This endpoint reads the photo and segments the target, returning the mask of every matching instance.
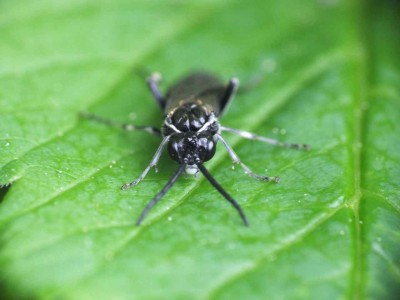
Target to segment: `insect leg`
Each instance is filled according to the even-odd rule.
[[[139,177],[135,180],[129,183],[124,184],[124,185],[120,188],[124,190],[137,185],[147,174],[151,168],[156,166],[163,150],[170,137],[168,136],[166,137],[164,137],[160,145],[150,163],[145,169]]]
[[[226,110],[236,93],[238,89],[239,85],[239,79],[235,77],[231,78],[226,89],[223,97],[221,101],[221,114]]]
[[[141,130],[161,137],[161,133],[160,129],[154,127],[148,126],[135,126],[137,125],[119,123],[112,120],[107,119],[97,115],[86,112],[81,112],[80,115],[82,117],[90,120],[94,120],[100,123],[110,126],[123,129],[123,130],[130,131]]]
[[[225,95],[226,101],[228,101],[232,98],[233,98],[237,91],[239,86],[239,79],[235,77],[231,78],[226,89]]]
[[[259,180],[266,181],[272,181],[279,182],[280,178],[277,176],[265,176],[256,174],[251,171],[251,169],[244,164],[233,150],[227,143],[223,138],[221,135],[217,134],[217,138],[222,141],[222,142],[227,150],[233,162],[240,165],[245,171],[245,173]]]
[[[253,133],[236,129],[222,126],[220,126],[221,131],[225,131],[233,133],[238,135],[244,138],[252,140],[256,140],[276,146],[282,147],[291,148],[308,151],[310,148],[310,146],[306,144],[291,143],[287,143],[281,142],[277,140],[257,135]]]
[[[150,89],[150,90],[157,102],[163,110],[165,107],[165,99],[158,87],[159,82],[160,84],[161,78],[162,78],[160,73],[154,72],[156,73],[152,73],[147,79],[147,83]]]
[[[212,176],[205,167],[201,164],[197,164],[198,167],[203,174],[212,185],[223,195],[225,199],[231,203],[238,212],[241,218],[246,226],[250,226],[249,225],[248,221],[241,207],[221,186]]]
[[[169,180],[163,188],[146,206],[142,212],[136,223],[138,227],[141,223],[153,206],[157,204],[159,200],[163,197],[174,184],[185,169],[186,168],[186,164],[182,164],[175,173]]]

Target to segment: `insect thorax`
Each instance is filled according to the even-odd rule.
[[[168,149],[170,156],[179,163],[188,165],[190,169],[197,169],[195,165],[200,164],[210,159],[214,156],[216,148],[216,140],[214,135],[219,132],[219,124],[211,107],[198,102],[189,102],[183,103],[173,110],[169,112],[165,120],[162,130],[164,136],[169,136]]]

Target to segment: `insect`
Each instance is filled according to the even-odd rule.
[[[114,122],[86,112],[84,116],[110,125],[117,126],[129,131],[142,130],[160,136],[162,140],[149,164],[137,179],[123,185],[122,190],[138,185],[145,177],[151,168],[155,168],[164,149],[167,148],[170,157],[178,163],[178,168],[162,189],[145,207],[137,220],[136,225],[140,225],[148,213],[162,198],[175,183],[183,172],[194,175],[200,172],[237,211],[245,225],[250,225],[240,205],[225,191],[204,166],[204,162],[208,161],[215,155],[217,142],[221,142],[226,149],[233,163],[240,165],[248,175],[262,181],[279,181],[279,177],[259,175],[251,171],[249,167],[244,164],[222,136],[222,132],[229,132],[251,140],[256,140],[276,146],[308,150],[309,146],[304,144],[284,143],[270,138],[259,136],[249,132],[222,126],[218,119],[226,110],[235,95],[239,85],[239,80],[235,78],[230,79],[227,85],[223,84],[217,77],[208,73],[193,73],[183,78],[170,88],[164,96],[158,87],[162,76],[158,73],[154,73],[147,78],[147,83],[154,98],[165,114],[165,119],[160,129],[149,126],[138,126],[127,124],[119,125]]]

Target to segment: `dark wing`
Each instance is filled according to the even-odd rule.
[[[226,98],[227,92],[227,88],[218,78],[211,74],[203,72],[196,72],[185,77],[179,81],[169,89],[166,95],[166,100],[165,113],[166,113],[178,106],[183,102],[190,102],[200,98],[203,103],[210,105],[217,116],[223,111],[230,99]]]

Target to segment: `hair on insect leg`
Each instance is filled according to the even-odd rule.
[[[266,137],[260,136],[253,133],[228,127],[220,126],[220,130],[228,132],[233,133],[240,136],[241,137],[251,140],[255,140],[270,144],[276,146],[281,147],[290,148],[307,151],[310,150],[310,146],[306,144],[294,143],[289,143],[281,142],[277,140]]]
[[[281,177],[275,176],[269,176],[259,175],[251,171],[251,169],[244,164],[233,150],[223,138],[221,135],[217,134],[217,138],[222,142],[227,150],[229,155],[234,163],[238,164],[244,169],[245,173],[249,175],[250,176],[262,181],[272,181],[279,182],[280,178]]]
[[[90,120],[93,120],[100,123],[127,131],[144,131],[157,136],[161,136],[161,130],[157,128],[150,126],[139,126],[130,124],[120,123],[94,114],[86,112],[80,112],[80,117]]]
[[[246,226],[250,226],[249,225],[248,221],[241,207],[222,187],[214,178],[202,164],[197,164],[198,167],[202,173],[206,178],[218,191],[227,201],[231,203],[234,208],[236,209],[240,216],[243,222]]]
[[[120,188],[124,190],[133,187],[131,186],[135,186],[141,181],[142,181],[152,167],[156,167],[163,150],[165,146],[168,142],[170,138],[170,136],[165,136],[167,137],[164,137],[161,143],[151,161],[149,164],[142,173],[137,179],[129,183],[124,184],[124,185]]]
[[[187,166],[184,164],[178,166],[178,168],[174,174],[165,185],[162,189],[146,206],[143,210],[138,219],[136,223],[137,226],[139,226],[148,213],[161,199],[175,183]]]

